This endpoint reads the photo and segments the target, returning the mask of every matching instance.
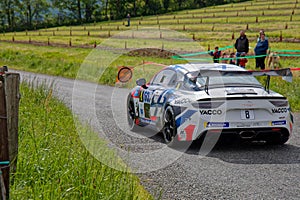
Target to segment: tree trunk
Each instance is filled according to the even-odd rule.
[[[77,0],[77,4],[78,14],[78,18],[80,24],[82,22],[81,13],[81,1],[79,0]]]
[[[5,8],[5,14],[6,12],[7,21],[10,29],[12,27],[11,12],[11,0],[6,0],[4,4]]]
[[[32,11],[30,3],[27,5],[28,13],[28,25],[30,29],[32,26]]]
[[[134,12],[134,16],[137,16],[137,9],[136,4],[136,0],[134,0],[134,9],[133,7]]]
[[[108,18],[108,6],[109,0],[106,0],[105,7],[105,20],[109,19]]]
[[[92,14],[91,4],[90,3],[86,3],[85,6],[85,21],[87,22],[91,22],[91,18]]]

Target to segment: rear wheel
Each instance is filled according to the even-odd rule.
[[[266,144],[275,145],[282,145],[286,143],[288,141],[289,137],[284,135],[281,135],[281,136],[270,139],[269,138],[266,142],[268,143]]]
[[[127,102],[127,119],[129,127],[131,131],[137,131],[137,127],[139,126],[136,125],[136,121],[137,117],[136,115],[135,108],[133,99],[129,94]]]

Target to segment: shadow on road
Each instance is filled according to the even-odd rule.
[[[237,164],[300,164],[300,147],[293,145],[289,144],[281,145],[268,145],[264,143],[254,142],[243,142],[239,140],[235,140],[230,143],[227,141],[221,141],[216,144],[212,151],[211,151],[205,156],[208,157],[217,158],[225,162]],[[201,143],[200,141],[195,141],[189,148],[185,153],[193,155],[201,155],[200,151]],[[155,141],[160,143],[164,143],[163,141],[162,134],[153,134],[150,138]],[[149,131],[144,133],[146,137],[146,135],[153,132]]]
[[[268,145],[260,143],[249,143],[235,142],[230,144],[226,143],[217,143],[217,144],[210,153],[205,156],[210,157],[217,158],[225,162],[239,164],[300,164],[300,147],[295,146],[290,144],[280,145]],[[186,153],[189,154],[199,155],[199,146],[196,141],[188,150]]]

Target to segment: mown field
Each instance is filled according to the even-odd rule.
[[[234,52],[233,45],[241,29],[245,30],[250,42],[250,55],[253,55],[253,50],[255,46],[259,30],[264,29],[269,40],[271,51],[288,51],[281,54],[281,67],[300,68],[299,46],[300,40],[300,6],[297,0],[277,0],[271,1],[258,0],[224,5],[193,10],[186,10],[159,16],[152,16],[132,18],[130,27],[124,26],[128,23],[124,20],[87,24],[78,26],[47,28],[31,31],[4,33],[0,34],[1,47],[0,52],[0,64],[16,69],[67,77],[72,78],[79,78],[104,84],[115,85],[118,66],[134,66],[134,78],[144,76],[148,79],[162,66],[142,64],[146,62],[160,63],[165,65],[188,62],[190,60],[178,60],[172,59],[164,53],[152,54],[139,53],[139,49],[151,48],[164,50],[175,54],[204,52],[217,46],[224,49],[227,54]],[[299,73],[295,72],[294,81],[290,84],[277,79],[272,83],[271,88],[276,91],[288,96],[294,110],[300,112],[299,100],[300,96],[297,89],[300,84]],[[213,62],[210,57],[205,53],[200,56],[194,57],[190,62]],[[254,69],[255,60],[251,58],[247,64],[247,69]],[[126,87],[131,87],[135,84],[131,82]]]

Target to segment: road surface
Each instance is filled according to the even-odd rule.
[[[24,72],[20,72],[23,80],[49,85],[54,82],[54,94],[65,103],[82,122],[87,123],[96,131],[109,142],[109,147],[117,149],[120,155],[140,178],[142,184],[158,199],[161,195],[162,199],[275,199],[300,199],[300,114],[295,114],[294,134],[287,144],[282,146],[269,146],[258,144],[246,144],[218,145],[206,156],[199,155],[197,144],[193,145],[187,152],[183,153],[170,150],[163,144],[161,136],[149,132],[139,134],[131,133],[128,129],[126,124],[125,101],[128,90],[68,79]],[[152,137],[143,137],[147,134]]]

